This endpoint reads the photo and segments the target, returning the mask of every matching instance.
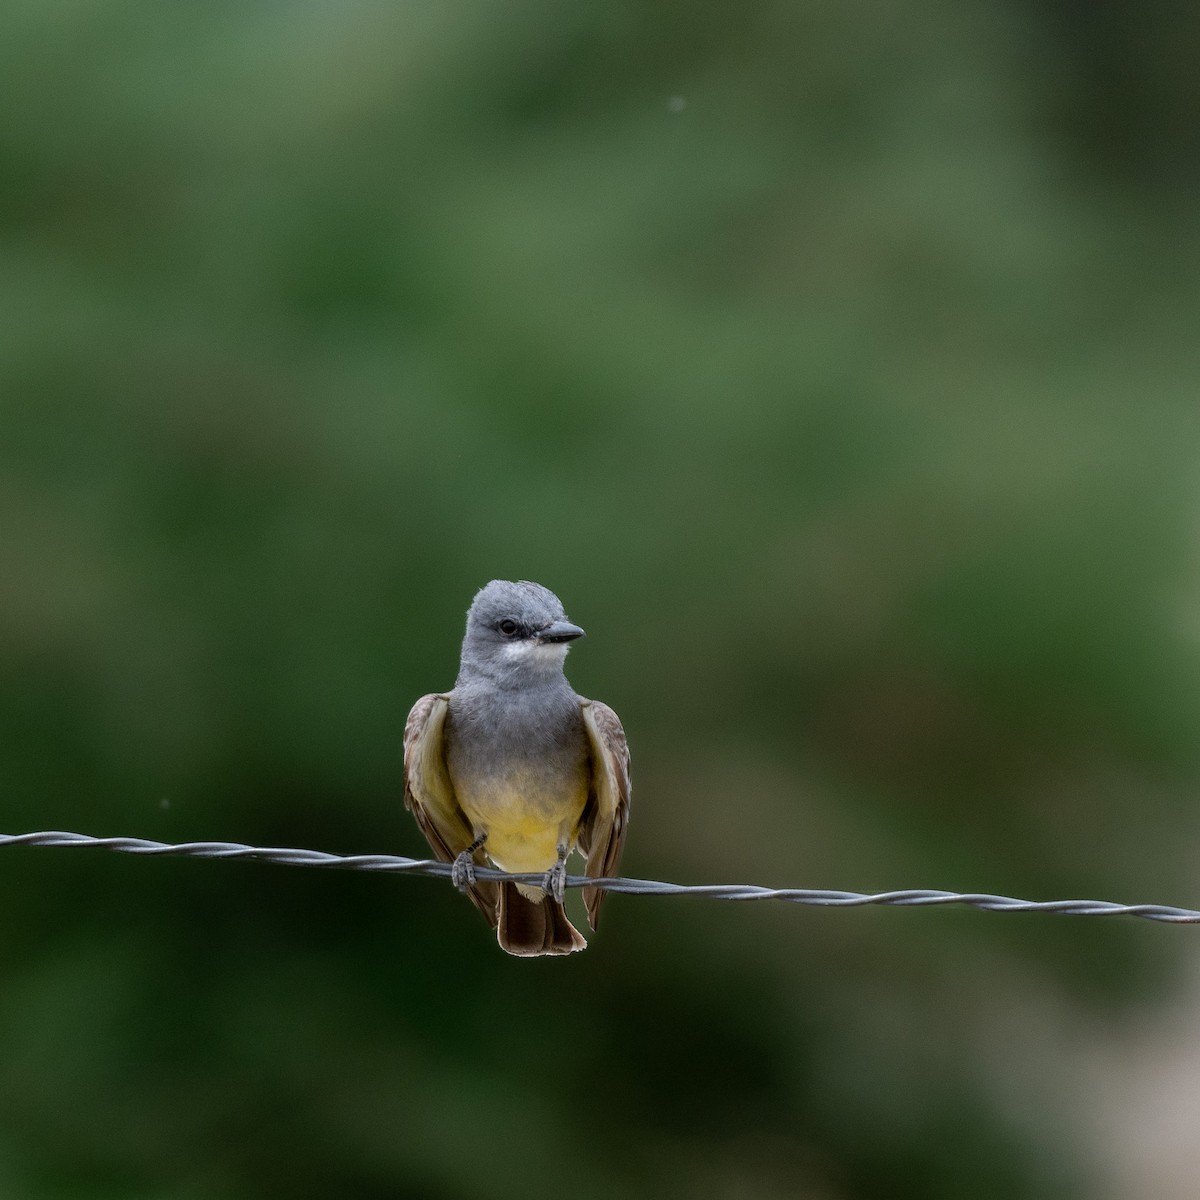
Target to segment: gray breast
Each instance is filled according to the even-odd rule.
[[[489,799],[510,804],[515,791],[520,793],[531,807],[551,810],[576,797],[588,769],[587,741],[577,695],[567,686],[516,692],[456,688],[451,694],[445,736],[448,769],[460,801],[475,807],[488,805]]]

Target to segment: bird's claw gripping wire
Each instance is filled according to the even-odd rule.
[[[451,878],[454,885],[460,892],[465,892],[476,883],[474,855],[485,843],[487,835],[483,834],[477,837],[469,846],[456,856],[453,862]]]
[[[473,856],[471,851],[465,849],[453,861],[451,878],[454,886],[461,892],[467,891],[470,887],[474,886],[476,881]]]
[[[559,856],[556,864],[546,872],[543,879],[543,890],[561,905],[565,897],[566,866],[567,848],[559,846]]]

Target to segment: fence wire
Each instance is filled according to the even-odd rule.
[[[565,881],[569,889],[586,886],[629,895],[687,895],[734,901],[771,900],[821,907],[844,908],[874,905],[905,907],[964,905],[991,912],[1039,912],[1086,916],[1129,916],[1166,923],[1200,923],[1200,911],[1157,904],[1124,904],[1095,900],[1031,901],[991,894],[918,889],[870,893],[822,889],[774,888],[751,885],[688,885],[621,877],[592,878],[570,874]],[[281,865],[416,875],[451,878],[451,864],[392,855],[338,855],[309,849],[254,847],[237,843],[204,841],[172,844],[132,837],[98,837],[63,831],[46,831],[0,836],[0,846],[91,847],[138,855],[257,860]],[[540,885],[543,874],[509,874],[489,867],[475,867],[477,879],[504,880]]]

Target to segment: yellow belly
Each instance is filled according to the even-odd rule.
[[[491,823],[484,851],[500,869],[515,873],[547,871],[557,862],[560,831],[557,826],[547,826],[543,821],[513,819]],[[575,840],[569,834],[564,840],[569,845]]]
[[[587,796],[586,784],[581,780],[579,785],[563,794],[552,796],[534,796],[525,788],[507,787],[476,796],[459,796],[460,805],[473,826],[487,835],[484,852],[500,869],[514,873],[531,873],[549,870],[557,862],[559,845],[573,846]]]

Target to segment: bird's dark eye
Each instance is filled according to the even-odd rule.
[[[518,625],[514,620],[506,618],[500,621],[498,625],[499,630],[505,637],[511,637],[518,631]]]

